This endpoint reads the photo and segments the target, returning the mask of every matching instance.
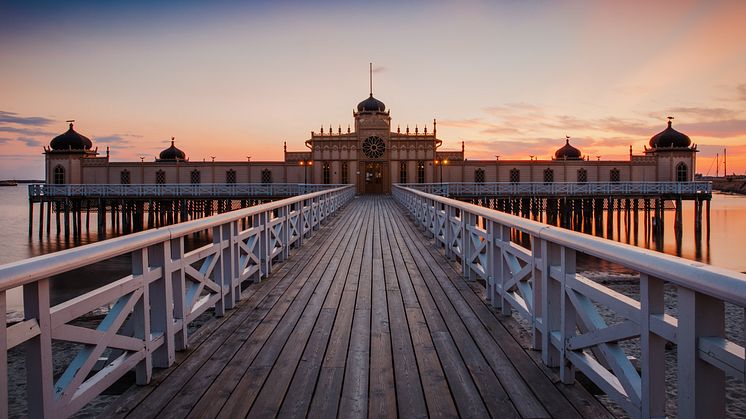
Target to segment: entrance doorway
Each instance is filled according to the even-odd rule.
[[[384,192],[383,187],[384,179],[383,166],[381,162],[368,162],[365,164],[364,181],[364,194],[381,194]]]

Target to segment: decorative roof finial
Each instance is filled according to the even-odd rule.
[[[400,125],[397,125],[397,133],[398,133],[402,132],[400,130]]]
[[[566,144],[570,144],[569,143],[570,136],[566,135]]]
[[[73,123],[76,121],[73,119],[65,121],[69,123],[69,128],[72,129],[73,129]]]
[[[175,138],[176,137],[172,137],[171,140],[171,145],[174,146]]]
[[[463,146],[461,148],[463,149],[461,150],[462,152],[463,153],[465,149],[465,143],[462,139],[461,145]]]
[[[369,63],[369,85],[370,95],[372,98],[372,63],[373,62]]]
[[[350,126],[348,123],[347,133],[350,133],[351,131]]]
[[[433,120],[433,135],[436,135],[436,125],[437,123],[435,117]]]
[[[287,152],[287,145],[286,141],[283,142],[284,148],[284,152]]]
[[[671,127],[672,125],[672,120],[675,118],[671,116],[669,116],[667,117],[668,121],[668,127]]]

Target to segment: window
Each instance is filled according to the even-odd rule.
[[[513,183],[519,183],[520,181],[520,170],[516,168],[514,168],[510,170],[510,182]]]
[[[65,172],[64,168],[60,165],[59,165],[54,168],[53,175],[53,183],[56,184],[64,184],[65,182]]]
[[[485,173],[484,169],[480,168],[474,171],[474,182],[477,183],[484,183],[485,181]]]
[[[407,169],[407,162],[401,162],[400,164],[399,183],[407,183],[407,176],[408,178]]]
[[[610,171],[610,181],[613,182],[620,182],[620,173],[619,169],[615,168]]]
[[[236,171],[231,169],[231,170],[226,171],[226,183],[227,183],[231,184],[236,183]]]
[[[417,182],[420,183],[425,183],[425,162],[423,161],[418,161],[417,164]]]
[[[688,170],[688,169],[687,165],[683,162],[679,162],[676,167],[676,178],[677,182],[685,182],[689,181]]]
[[[272,183],[272,174],[271,170],[267,169],[265,169],[261,171],[261,182],[264,183]]]
[[[549,184],[554,182],[554,171],[551,169],[545,169],[543,173],[543,177],[544,181],[545,184]]]
[[[325,162],[322,165],[323,184],[330,184],[331,182],[330,162]]]
[[[201,183],[201,174],[199,170],[193,170],[191,173],[190,178],[190,182],[193,184],[197,184]]]
[[[120,173],[120,183],[123,184],[130,184],[131,182],[130,176],[130,172],[127,170],[122,170]]]
[[[166,175],[164,171],[162,170],[158,170],[156,173],[156,178],[155,176],[156,182],[156,184],[165,184],[166,182]]]
[[[349,183],[348,164],[347,162],[342,162],[341,169],[341,183],[343,184],[347,184]]]
[[[577,171],[577,182],[580,183],[586,183],[588,178],[587,175],[587,170],[583,168],[582,168]]]

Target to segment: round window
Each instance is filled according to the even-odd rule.
[[[372,136],[365,139],[362,145],[362,149],[365,156],[370,159],[378,159],[384,156],[385,146],[384,142],[381,138],[376,136]]]

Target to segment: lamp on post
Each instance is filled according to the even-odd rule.
[[[434,163],[435,163],[436,166],[440,165],[440,183],[443,183],[443,166],[448,164],[448,160],[444,158],[442,159],[436,159]]]
[[[304,167],[304,184],[307,184],[307,167],[313,165],[313,161],[311,160],[299,160],[298,164]]]

